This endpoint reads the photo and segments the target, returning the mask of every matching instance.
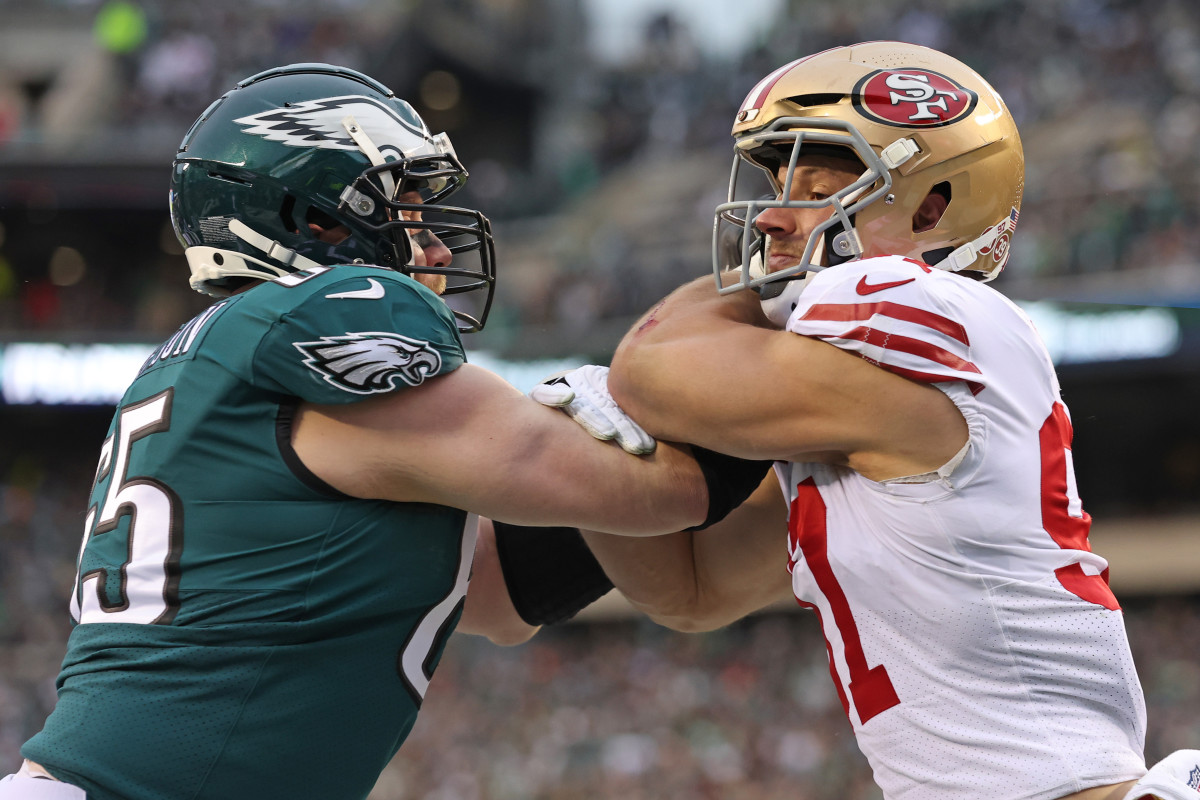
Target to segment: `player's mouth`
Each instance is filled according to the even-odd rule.
[[[768,268],[768,272],[773,273],[795,266],[801,263],[801,256],[784,253],[779,253],[771,252],[767,261]]]

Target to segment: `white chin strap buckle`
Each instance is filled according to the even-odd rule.
[[[892,170],[908,161],[921,150],[911,138],[902,138],[883,148],[880,154],[880,159],[888,170]]]

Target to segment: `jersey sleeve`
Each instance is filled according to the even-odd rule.
[[[275,320],[254,353],[253,371],[256,383],[314,403],[335,404],[356,402],[369,396],[403,390],[458,368],[466,359],[453,314],[437,295],[407,277],[382,271],[336,268],[338,275],[315,282],[297,302]],[[285,292],[289,289],[264,285],[266,291]]]
[[[801,295],[801,299],[788,322],[787,329],[798,334],[823,340],[896,374],[924,383],[964,381],[975,395],[987,385],[987,377],[973,360],[968,317],[971,304],[957,283],[970,280],[937,270],[918,262],[897,257],[883,257],[854,262],[817,273]]]

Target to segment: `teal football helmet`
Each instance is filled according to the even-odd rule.
[[[296,64],[265,71],[244,80],[212,104],[186,133],[174,161],[170,197],[171,220],[191,269],[191,287],[221,298],[253,281],[272,279],[317,265],[364,264],[391,268],[409,275],[423,273],[445,276],[447,295],[474,292],[470,303],[447,299],[464,332],[482,329],[490,307],[495,282],[493,241],[489,219],[477,211],[444,204],[468,177],[446,134],[433,134],[413,108],[380,83],[354,70],[325,64]],[[451,265],[416,265],[413,243],[430,234],[438,237],[454,257]],[[335,228],[340,236],[317,235]]]

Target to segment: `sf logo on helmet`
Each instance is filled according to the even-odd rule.
[[[979,96],[946,76],[925,69],[890,69],[876,71],[860,80],[854,89],[853,102],[859,113],[877,122],[898,127],[915,128],[937,127],[947,125],[967,117],[975,108]]]

